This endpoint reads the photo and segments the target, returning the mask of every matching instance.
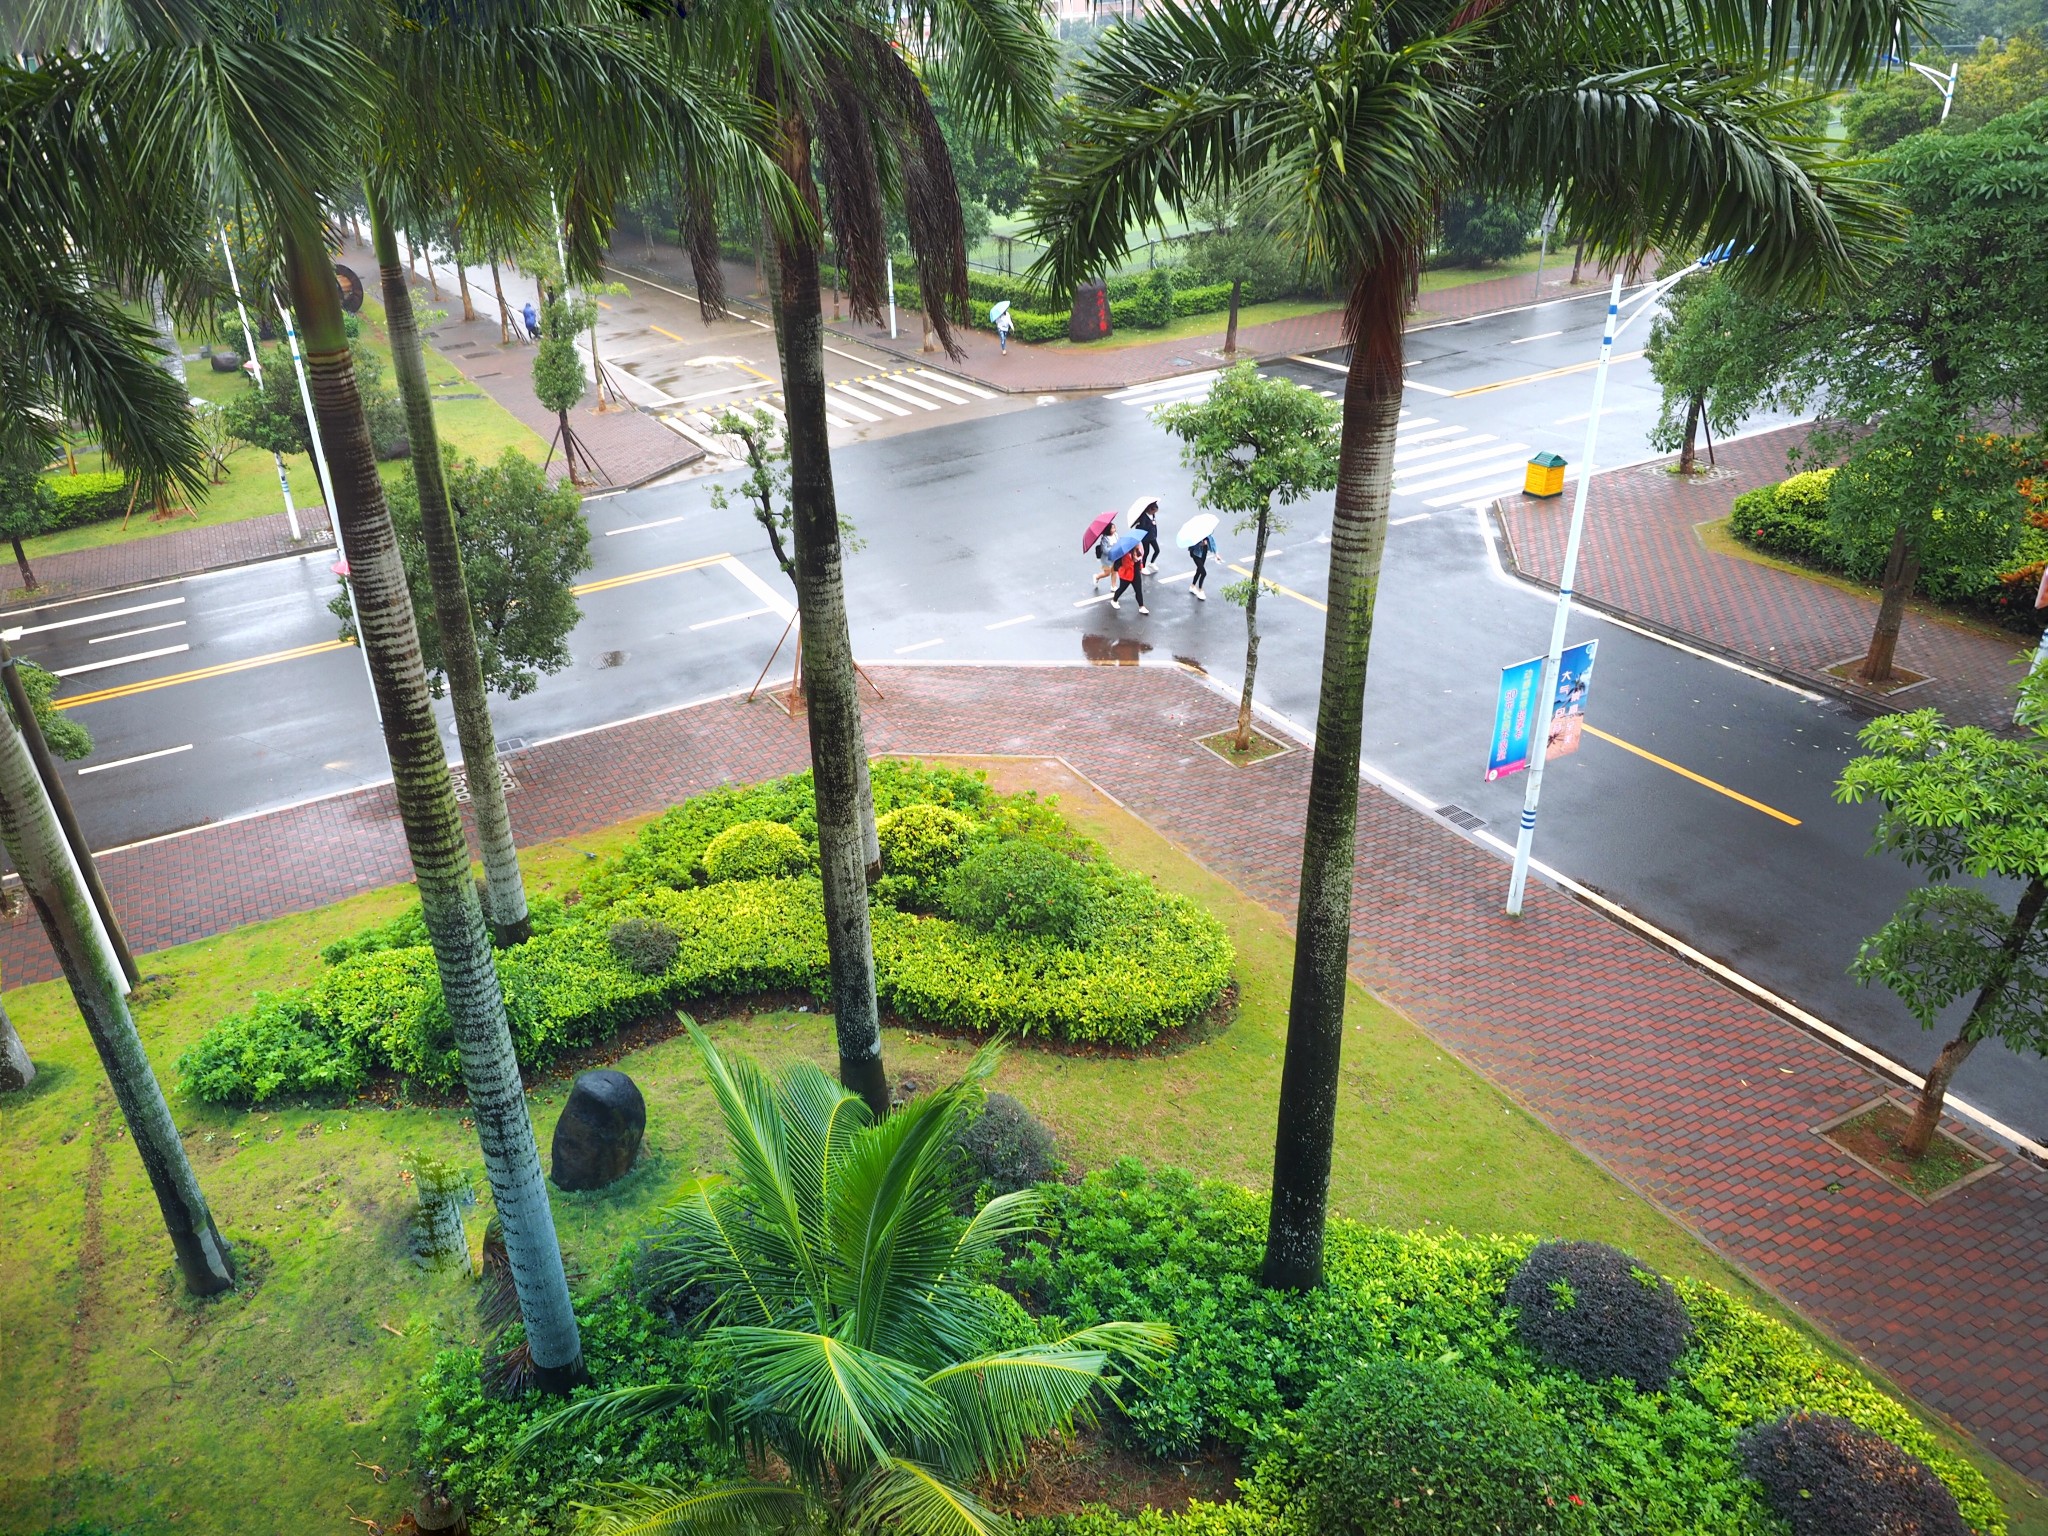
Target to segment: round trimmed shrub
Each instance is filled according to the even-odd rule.
[[[1888,1439],[1831,1414],[1796,1411],[1745,1431],[1736,1441],[1737,1460],[1746,1474],[1763,1485],[1766,1504],[1789,1523],[1795,1536],[1970,1536],[1954,1496],[1929,1466]]]
[[[965,856],[975,825],[972,819],[951,807],[928,803],[912,803],[880,816],[876,825],[884,875],[904,881],[909,893],[928,902],[935,897],[944,879]]]
[[[1394,1355],[1374,1356],[1315,1394],[1306,1409],[1296,1467],[1302,1481],[1295,1507],[1302,1528],[1326,1536],[1557,1536],[1593,1530],[1590,1510],[1572,1488],[1566,1453],[1552,1431],[1525,1406],[1488,1381],[1441,1366],[1428,1366]]]
[[[947,879],[941,895],[941,910],[954,920],[987,933],[1029,934],[1071,943],[1083,936],[1091,891],[1086,871],[1070,856],[1036,841],[1008,838],[979,849],[963,860]]]
[[[961,1128],[956,1139],[981,1181],[987,1182],[999,1196],[1055,1178],[1063,1168],[1052,1132],[1025,1106],[1011,1095],[994,1091],[988,1095],[981,1113]]]
[[[1670,1283],[1619,1249],[1594,1241],[1546,1241],[1533,1248],[1505,1289],[1503,1304],[1516,1310],[1516,1327],[1524,1343],[1549,1365],[1596,1382],[1619,1377],[1646,1391],[1663,1390],[1693,1335],[1692,1319]]]
[[[639,976],[656,976],[663,974],[674,961],[680,946],[679,936],[669,925],[653,919],[633,917],[612,925],[607,936],[610,947],[622,964]]]
[[[801,873],[809,866],[810,856],[801,836],[791,827],[776,821],[756,820],[738,823],[717,834],[706,847],[701,859],[708,879],[713,882],[775,878]]]

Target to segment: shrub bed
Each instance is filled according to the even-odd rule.
[[[1325,1288],[1302,1296],[1267,1291],[1258,1284],[1268,1210],[1263,1196],[1124,1161],[1071,1187],[1051,1189],[1046,1235],[1009,1263],[1005,1280],[1028,1306],[1083,1325],[1116,1317],[1162,1321],[1177,1330],[1179,1349],[1166,1371],[1122,1389],[1121,1431],[1152,1455],[1186,1455],[1209,1441],[1233,1447],[1252,1459],[1251,1513],[1296,1502],[1312,1471],[1301,1464],[1306,1408],[1318,1387],[1344,1378],[1360,1361],[1396,1356],[1488,1383],[1564,1450],[1569,1484],[1559,1496],[1581,1498],[1598,1530],[1630,1536],[1777,1536],[1784,1528],[1737,1456],[1742,1432],[1795,1410],[1844,1418],[1928,1464],[1979,1536],[2004,1533],[2005,1518],[1983,1477],[1859,1371],[1831,1361],[1793,1331],[1711,1285],[1681,1279],[1673,1287],[1693,1323],[1692,1340],[1664,1392],[1643,1392],[1618,1377],[1595,1382],[1547,1363],[1523,1343],[1504,1294],[1533,1246],[1531,1238],[1398,1233],[1337,1219],[1328,1226]],[[1202,1536],[1262,1529],[1193,1513],[1158,1526],[1160,1536]]]
[[[904,1019],[964,1030],[1138,1047],[1202,1015],[1225,992],[1234,956],[1221,924],[1188,901],[1118,868],[1070,830],[1055,808],[1033,796],[997,796],[978,775],[879,761],[871,773],[888,873],[876,888],[871,922],[881,1001]],[[694,797],[654,820],[622,854],[592,875],[577,906],[536,900],[534,937],[496,957],[515,1049],[523,1066],[536,1071],[635,1022],[702,1000],[794,991],[829,997],[828,949],[815,864],[816,817],[808,774]],[[285,1096],[348,1096],[385,1070],[436,1093],[460,1084],[460,1059],[417,907],[322,951],[330,968],[306,988],[265,996],[211,1028],[178,1063],[186,1091],[205,1102],[254,1104]],[[962,881],[972,867],[994,875]]]
[[[56,506],[44,530],[49,532],[122,517],[129,511],[130,488],[125,476],[119,472],[52,474],[44,479],[56,498]],[[146,513],[150,507],[145,503],[142,508]]]

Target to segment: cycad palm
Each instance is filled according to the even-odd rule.
[[[1809,107],[1780,88],[1796,40],[1802,68],[1821,86],[1854,77],[1887,49],[1895,25],[1918,26],[1919,0],[1596,0],[1571,8],[1485,0],[1166,0],[1134,25],[1113,27],[1081,70],[1069,131],[1033,202],[1038,230],[1049,243],[1041,275],[1072,282],[1122,255],[1130,231],[1201,198],[1246,189],[1287,212],[1302,259],[1343,286],[1353,344],[1346,386],[1321,685],[1297,917],[1297,947],[1277,1137],[1266,1281],[1291,1288],[1319,1284],[1348,956],[1364,691],[1402,388],[1402,313],[1436,206],[1461,184],[1505,194],[1555,196],[1594,249],[1615,252],[1733,242],[1736,280],[1755,285],[1828,282],[1886,225],[1870,194],[1802,135]]]
[[[993,1349],[1006,1303],[976,1278],[1001,1242],[1033,1226],[1041,1201],[1032,1189],[994,1198],[968,1219],[954,1213],[963,1175],[953,1133],[978,1100],[998,1054],[985,1049],[962,1082],[913,1102],[877,1125],[860,1098],[806,1062],[772,1082],[748,1059],[725,1056],[692,1026],[731,1142],[732,1174],[694,1182],[666,1212],[653,1248],[656,1275],[675,1290],[707,1286],[716,1296],[703,1339],[730,1360],[729,1394],[717,1416],[736,1453],[758,1467],[771,1455],[789,1469],[786,1480],[756,1478],[696,1489],[631,1488],[592,1512],[596,1531],[681,1532],[800,1528],[938,1536],[978,1536],[1005,1526],[970,1490],[975,1478],[1020,1467],[1031,1439],[1067,1430],[1086,1416],[1114,1370],[1149,1368],[1173,1343],[1160,1326],[1111,1322],[1016,1348]],[[694,1389],[652,1384],[593,1397],[546,1422],[659,1411]]]

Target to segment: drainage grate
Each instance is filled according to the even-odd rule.
[[[1463,830],[1474,831],[1486,825],[1485,820],[1460,806],[1453,804],[1446,804],[1436,808],[1436,814]]]

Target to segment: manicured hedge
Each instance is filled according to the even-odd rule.
[[[888,761],[873,764],[874,797],[901,872],[878,884],[872,922],[880,999],[901,1017],[943,1027],[1135,1046],[1200,1017],[1227,988],[1234,954],[1220,924],[1190,903],[1110,864],[1044,801],[995,795],[979,776]],[[668,811],[587,883],[579,906],[535,902],[535,937],[496,956],[514,1047],[523,1066],[537,1070],[636,1021],[710,998],[794,992],[829,998],[829,960],[815,857],[816,811],[807,775],[701,795]],[[460,1059],[417,908],[322,951],[331,968],[309,986],[278,996],[259,995],[248,1010],[219,1022],[179,1061],[186,1091],[207,1102],[258,1103],[282,1096],[348,1096],[384,1069],[435,1092],[460,1083]],[[930,915],[956,856],[1015,848],[1069,871],[1075,903],[1068,941]]]
[[[1172,310],[1176,317],[1187,317],[1228,311],[1231,283],[1224,282],[1177,289],[1172,296]],[[1240,292],[1240,305],[1250,303],[1246,292]]]
[[[2006,1521],[1986,1481],[1968,1462],[1944,1449],[1920,1420],[1858,1371],[1833,1361],[1790,1329],[1705,1282],[1674,1281],[1695,1333],[1665,1392],[1642,1392],[1618,1378],[1595,1382],[1547,1365],[1520,1340],[1504,1294],[1532,1239],[1391,1232],[1338,1218],[1328,1226],[1325,1287],[1300,1296],[1267,1291],[1258,1284],[1268,1212],[1264,1196],[1124,1161],[1071,1187],[1051,1186],[1046,1235],[1010,1263],[1004,1280],[1028,1306],[1084,1325],[1115,1318],[1159,1320],[1176,1330],[1180,1347],[1165,1371],[1122,1388],[1123,1431],[1153,1455],[1182,1456],[1215,1441],[1247,1454],[1256,1464],[1250,1502],[1271,1510],[1288,1504],[1308,1476],[1298,1463],[1302,1411],[1316,1390],[1369,1358],[1391,1354],[1468,1373],[1513,1398],[1570,1452],[1571,1488],[1611,1536],[1779,1536],[1783,1529],[1737,1458],[1740,1435],[1795,1408],[1839,1416],[1878,1434],[1928,1464],[1952,1493],[1978,1536],[2000,1536]],[[1208,1515],[1136,1529],[1150,1536],[1233,1536],[1282,1526],[1239,1525]],[[1084,1536],[1111,1536],[1104,1526],[1075,1525]]]
[[[123,517],[129,510],[130,487],[124,475],[118,472],[58,474],[46,476],[45,481],[57,499],[57,504],[45,531],[53,531]]]

